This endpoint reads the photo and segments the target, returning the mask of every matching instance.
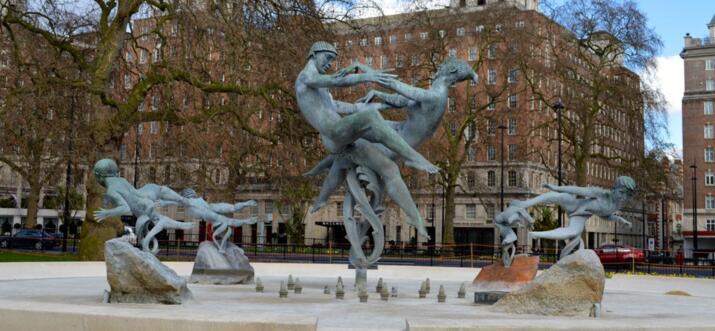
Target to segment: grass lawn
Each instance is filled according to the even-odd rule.
[[[77,254],[66,254],[31,252],[0,251],[0,262],[44,262],[67,261],[79,261]]]

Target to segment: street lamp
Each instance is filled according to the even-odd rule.
[[[504,212],[504,131],[507,127],[501,123],[497,128],[501,131],[500,136],[501,134],[501,144],[500,167],[500,174],[501,172],[500,179],[500,210]]]
[[[67,152],[66,174],[63,218],[63,227],[62,231],[63,235],[62,242],[62,252],[67,252],[67,241],[69,233],[70,215],[70,204],[69,197],[71,184],[72,168],[72,164],[71,160],[73,152],[74,112],[76,104],[76,97],[73,92],[70,105],[69,120],[69,132]]]
[[[138,183],[138,179],[139,173],[138,169],[140,154],[141,145],[139,141],[139,126],[143,124],[139,123],[136,128],[135,131],[135,150],[134,171],[133,185],[136,189]]]
[[[557,131],[558,149],[557,160],[558,174],[557,172],[558,185],[561,186],[562,184],[562,111],[564,107],[560,99],[553,106],[554,111],[556,111],[557,115],[557,119],[558,127]],[[558,208],[558,220],[560,227],[564,227],[563,218],[563,213],[560,205]]]
[[[692,182],[692,199],[693,217],[692,221],[693,229],[693,258],[695,258],[695,254],[698,249],[698,243],[697,220],[697,173],[696,175],[697,167],[694,161],[690,167],[693,171]]]

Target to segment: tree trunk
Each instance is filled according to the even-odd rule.
[[[79,255],[80,260],[87,261],[99,261],[104,260],[104,244],[106,241],[117,237],[123,233],[123,223],[119,217],[115,217],[106,219],[99,223],[94,220],[93,212],[102,206],[104,190],[96,181],[94,176],[88,176],[86,183],[87,195],[85,220],[82,225],[80,236]]]
[[[40,193],[42,189],[42,185],[33,180],[29,181],[30,186],[30,190],[29,194],[27,198],[27,213],[25,227],[27,229],[33,229],[37,226],[37,221],[38,209]]]
[[[448,184],[446,188],[445,197],[445,212],[443,216],[442,233],[442,245],[454,245],[454,222],[456,205],[455,204],[455,185]]]

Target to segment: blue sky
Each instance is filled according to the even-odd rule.
[[[648,18],[650,26],[661,36],[664,46],[658,59],[658,71],[656,78],[670,104],[668,109],[669,125],[669,141],[675,145],[678,151],[682,151],[682,122],[681,101],[683,93],[683,63],[679,56],[683,46],[683,38],[686,33],[690,33],[694,37],[707,37],[707,24],[715,14],[715,0],[683,0],[679,1],[657,0],[639,0],[638,3],[641,9]]]

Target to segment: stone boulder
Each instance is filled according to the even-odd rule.
[[[522,314],[533,314],[555,316],[598,316],[605,285],[605,272],[600,260],[594,251],[582,249],[560,260],[550,268],[539,275],[531,282],[521,289],[507,294],[494,305],[494,309],[502,312]]]
[[[161,263],[154,255],[136,248],[122,238],[118,238],[105,242],[105,259],[107,270],[107,280],[110,286],[108,302],[113,303],[149,303],[180,304],[184,301],[191,298],[191,294],[187,287],[187,282],[174,271]]]
[[[227,243],[226,252],[221,254],[214,243],[210,241],[205,241],[200,244],[196,257],[190,280],[191,283],[211,284],[221,285],[236,284],[251,284],[254,280],[254,270],[244,252],[241,248],[231,242]]]

